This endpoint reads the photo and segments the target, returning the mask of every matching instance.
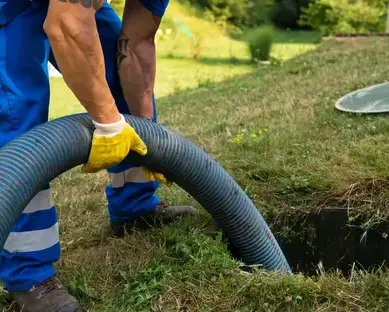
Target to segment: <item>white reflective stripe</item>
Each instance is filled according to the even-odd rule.
[[[4,249],[11,253],[20,252],[31,252],[43,250],[49,248],[53,246],[59,242],[59,233],[58,222],[50,228],[43,230],[20,232],[11,232],[8,237],[4,245]]]
[[[38,193],[37,194],[30,202],[26,207],[23,212],[24,213],[31,213],[43,210],[47,210],[53,207],[54,206],[54,202],[52,196],[51,189],[46,189],[48,190],[43,190]]]
[[[112,186],[116,188],[121,187],[123,187],[125,183],[130,182],[135,182],[139,183],[150,182],[147,177],[143,169],[143,167],[134,167],[118,173],[110,173],[110,178]]]

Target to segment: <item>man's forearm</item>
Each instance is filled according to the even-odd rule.
[[[49,38],[52,49],[57,62],[66,83],[93,119],[98,122],[103,123],[112,123],[119,120],[120,116],[105,78],[105,68],[102,50],[94,20],[87,23],[83,23],[76,18],[72,20],[68,18],[65,23],[60,21],[47,19],[45,23],[45,30]]]
[[[152,117],[154,113],[153,110],[152,100],[156,71],[155,47],[153,38],[148,39],[144,39],[138,43],[135,47],[132,46],[128,39],[122,36],[118,43],[118,54],[117,56],[118,68],[121,84],[124,94],[132,115],[144,118]]]
[[[122,89],[129,107],[132,115],[145,118],[149,118],[154,115],[152,99],[156,72],[156,52],[154,38],[160,24],[161,18],[157,16],[148,10],[141,4],[139,0],[126,0],[123,17],[122,33],[118,41],[117,54],[118,70]]]

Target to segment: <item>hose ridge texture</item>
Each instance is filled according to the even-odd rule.
[[[148,147],[148,153],[144,158],[131,151],[131,158],[154,170],[162,173],[170,180],[174,182],[195,198],[211,215],[221,228],[233,246],[238,249],[242,260],[247,265],[261,265],[266,269],[290,272],[290,268],[276,240],[262,216],[249,198],[229,174],[211,157],[197,146],[178,134],[159,124],[131,116],[125,115],[125,120],[133,126]],[[13,225],[18,219],[24,208],[35,195],[52,180],[61,174],[87,161],[94,128],[89,116],[84,113],[64,117],[45,123],[30,130],[9,143],[0,150],[0,248],[2,249]]]

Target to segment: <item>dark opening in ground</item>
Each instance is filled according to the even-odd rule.
[[[316,275],[320,273],[319,262],[326,273],[337,269],[341,271],[345,276],[349,276],[352,270],[359,269],[368,270],[375,269],[387,265],[389,258],[389,225],[387,222],[378,224],[372,227],[367,230],[362,227],[360,220],[354,220],[351,224],[347,209],[341,208],[325,208],[316,213],[309,214],[300,222],[293,222],[293,225],[288,224],[288,232],[294,234],[288,235],[284,235],[276,234],[282,232],[284,226],[289,222],[285,221],[280,224],[273,225],[272,229],[294,273],[302,273],[308,275]],[[237,258],[239,258],[237,250],[227,243],[230,253]]]

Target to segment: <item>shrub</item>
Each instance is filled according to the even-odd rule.
[[[317,0],[304,9],[300,21],[300,25],[308,25],[314,29],[319,30],[325,35],[331,35],[337,33],[359,33],[378,32],[383,31],[385,22],[384,23],[384,18],[386,15],[386,6],[385,1],[377,0],[357,0],[351,3],[349,0]]]
[[[236,14],[236,10],[231,12],[237,17],[231,18],[231,22],[239,27],[254,27],[270,23],[271,13],[275,4],[275,0],[255,0],[253,1],[249,1],[245,7],[246,11],[239,11],[240,15]]]
[[[227,25],[226,30],[228,34],[232,39],[239,40],[241,39],[244,33],[242,29],[236,26],[232,25]]]
[[[276,26],[282,28],[302,28],[298,22],[303,9],[307,7],[309,3],[316,0],[229,0],[179,0],[183,3],[202,8],[207,16],[210,16],[212,21],[226,22],[242,29],[256,27],[267,24],[272,23]],[[385,1],[383,0],[368,0],[371,1]]]
[[[257,28],[253,29],[246,34],[245,38],[253,61],[266,61],[270,59],[270,54],[273,42],[274,30],[272,26],[264,26]]]
[[[300,28],[301,26],[298,22],[302,9],[308,6],[308,3],[316,0],[178,0],[184,4],[201,8],[204,14],[203,17],[206,17],[213,22],[224,25],[232,25],[242,30],[268,24],[271,22],[277,26],[283,28]],[[125,0],[111,0],[111,4],[117,13],[122,16]],[[379,1],[384,2],[384,0],[367,0],[365,1],[375,2]],[[236,28],[233,33],[237,34]]]
[[[196,6],[201,8],[205,11],[207,16],[210,16],[212,20],[219,22],[231,24],[237,27],[242,28],[252,27],[268,23],[271,15],[270,14],[274,6],[274,0],[180,0],[180,1],[190,5]]]

